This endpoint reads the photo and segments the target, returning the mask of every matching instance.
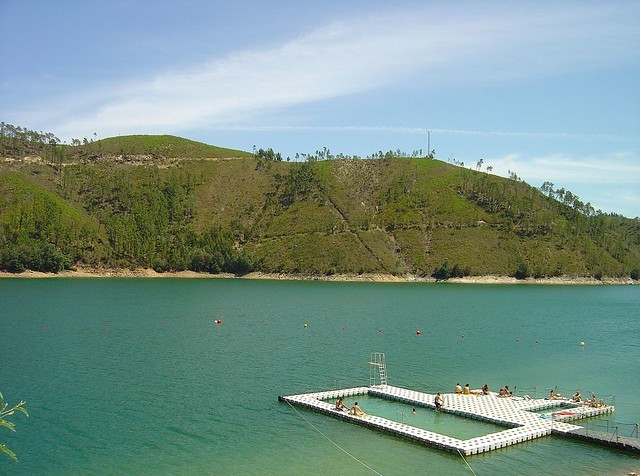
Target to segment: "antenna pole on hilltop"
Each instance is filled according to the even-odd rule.
[[[429,130],[427,130],[428,140],[428,146],[427,153],[427,157],[429,157],[431,153],[430,140],[431,131]]]

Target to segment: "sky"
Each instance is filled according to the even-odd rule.
[[[436,158],[475,169],[479,160],[496,175],[509,176],[511,172],[535,187],[547,181],[569,191],[596,209],[633,218],[640,216],[640,7],[639,1],[433,1],[327,0],[323,1],[109,0],[0,0],[0,121],[53,134],[65,142],[132,134],[171,134],[214,145],[244,150],[270,147],[293,160],[297,153],[313,153],[326,147],[333,153],[365,157],[379,151],[435,150]]]

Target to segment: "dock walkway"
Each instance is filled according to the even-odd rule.
[[[615,407],[593,408],[575,404],[562,400],[528,399],[517,397],[500,398],[494,393],[486,395],[443,394],[445,402],[443,411],[469,418],[486,421],[508,427],[502,431],[466,440],[462,440],[372,415],[359,417],[335,410],[334,399],[366,395],[404,402],[411,405],[435,409],[434,401],[435,395],[388,385],[378,385],[369,387],[359,387],[278,397],[280,401],[304,407],[364,426],[451,452],[458,452],[466,456],[485,452],[552,434],[560,434],[578,438],[583,427],[568,423],[583,418],[612,413]],[[594,437],[594,432],[589,432],[590,440],[626,449],[634,449],[632,447],[606,443]],[[559,410],[549,415],[534,412],[544,409]],[[607,441],[611,439],[609,434]]]

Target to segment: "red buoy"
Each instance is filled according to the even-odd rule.
[[[419,330],[417,330],[416,333],[416,335],[419,335],[417,336],[421,335],[421,331]]]

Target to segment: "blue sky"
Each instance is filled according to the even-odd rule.
[[[63,140],[134,134],[173,134],[219,146],[248,150],[271,147],[289,157],[327,147],[333,152],[365,157],[377,151],[427,149],[427,130],[431,131],[431,146],[440,160],[455,160],[473,168],[480,159],[498,175],[507,176],[511,170],[534,187],[549,181],[570,191],[598,209],[636,218],[640,212],[640,1],[587,1],[483,2],[346,0],[338,1],[221,1],[107,0],[72,1],[0,0],[0,120],[55,134]]]

